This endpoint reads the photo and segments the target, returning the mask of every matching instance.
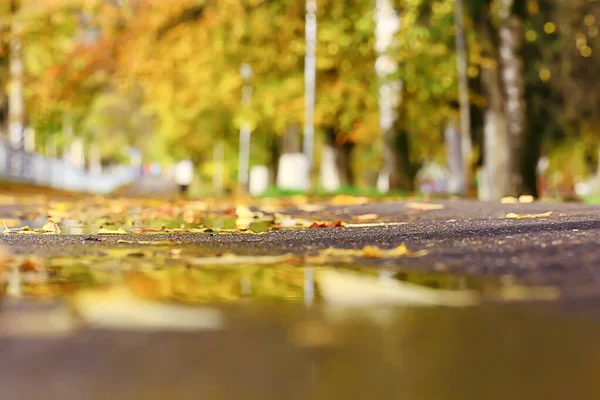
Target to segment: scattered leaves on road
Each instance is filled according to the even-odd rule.
[[[552,211],[548,211],[548,212],[536,214],[522,214],[510,213],[506,214],[505,218],[510,219],[527,219],[542,218],[546,218],[552,216],[553,212]]]

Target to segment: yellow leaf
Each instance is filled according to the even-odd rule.
[[[42,230],[46,233],[60,234],[61,232],[60,227],[53,221],[49,219],[44,225],[43,224]]]
[[[503,197],[500,202],[502,203],[500,204],[516,204],[519,202],[517,198],[510,196],[506,196],[508,197]]]
[[[521,195],[518,200],[520,204],[521,203],[533,203],[534,201],[534,197],[530,195]]]
[[[445,206],[442,204],[425,203],[415,202],[410,202],[406,204],[407,209],[408,208],[425,211],[439,210],[444,208]]]
[[[120,227],[116,230],[112,230],[104,228],[101,228],[98,232],[98,234],[127,234],[127,232],[121,227]]]
[[[359,215],[354,217],[354,220],[361,221],[370,221],[374,220],[378,218],[378,215],[376,214],[362,214],[364,215]]]
[[[512,219],[527,219],[540,218],[549,217],[552,215],[552,211],[547,211],[549,212],[538,214],[528,214],[522,215],[514,213],[510,213],[506,214],[505,218]]]
[[[345,249],[329,248],[321,252],[322,257],[330,256],[333,257],[348,257],[379,258],[410,257],[421,257],[427,254],[428,250],[421,250],[414,252],[408,249],[407,245],[403,244],[393,249],[389,250],[380,249],[378,246],[366,246],[362,249]]]

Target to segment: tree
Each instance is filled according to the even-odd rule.
[[[476,12],[478,35],[483,47],[481,65],[481,80],[487,102],[485,114],[484,147],[485,178],[489,192],[486,197],[496,199],[509,195],[519,195],[523,189],[522,161],[527,132],[524,69],[524,63],[521,54],[524,43],[524,32],[523,27],[524,3],[511,0],[486,0],[479,3]]]

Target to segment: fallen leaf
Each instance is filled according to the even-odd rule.
[[[117,228],[119,229],[113,230],[105,228],[101,228],[98,232],[98,234],[105,234],[109,235],[120,234],[127,234],[127,232],[121,227]]]
[[[59,226],[53,221],[49,219],[43,226],[41,229],[45,233],[61,234],[61,230]]]
[[[220,257],[202,257],[192,258],[185,260],[192,266],[215,265],[234,265],[239,264],[262,265],[285,263],[289,263],[298,260],[297,256],[290,254],[262,256],[241,256],[233,254],[225,254]]]
[[[506,214],[505,218],[510,219],[527,219],[540,218],[549,217],[551,216],[553,212],[551,211],[547,211],[549,212],[538,214],[525,214],[523,215],[514,213],[510,213]]]
[[[320,254],[323,256],[339,257],[350,256],[368,258],[383,258],[406,257],[421,257],[429,253],[427,250],[411,251],[404,243],[396,248],[388,250],[382,249],[376,246],[366,246],[361,249],[346,249],[330,248],[323,250]]]
[[[307,227],[312,228],[324,228],[339,227],[343,227],[346,225],[341,221],[334,221],[326,222],[316,221],[314,222]]]
[[[11,231],[4,220],[3,219],[3,224],[5,229],[3,231],[4,235],[5,234],[11,233]]]
[[[518,200],[520,204],[521,203],[527,204],[529,203],[533,203],[535,199],[534,198],[533,196],[529,195],[521,195]]]
[[[352,218],[355,220],[358,221],[370,221],[374,220],[378,218],[378,215],[376,214],[364,214],[362,215],[358,215]]]
[[[506,196],[508,197],[504,197],[500,200],[501,204],[516,204],[520,201],[516,198],[511,196]]]
[[[408,208],[424,211],[430,211],[443,209],[445,206],[442,204],[425,203],[417,202],[410,202],[406,204],[407,209]]]

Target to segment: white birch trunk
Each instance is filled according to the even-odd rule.
[[[379,121],[383,145],[383,168],[379,176],[377,184],[379,192],[388,192],[390,188],[390,180],[395,167],[395,151],[392,147],[395,123],[397,118],[397,109],[401,101],[400,95],[403,83],[390,77],[397,71],[398,66],[394,59],[389,55],[389,51],[394,48],[394,36],[400,28],[401,24],[400,17],[394,8],[391,0],[376,0],[375,11],[375,20],[376,24],[375,33],[376,39],[375,48],[378,55],[375,67],[380,83],[378,100],[379,106]]]
[[[24,67],[22,57],[22,45],[20,36],[22,32],[22,26],[18,19],[18,16],[13,15],[14,19],[12,25],[10,42],[9,71],[10,78],[8,88],[8,101],[9,109],[8,122],[9,140],[13,147],[18,148],[23,148],[24,128],[24,110],[23,87],[23,75]]]
[[[446,146],[447,156],[448,178],[448,193],[457,195],[465,193],[465,178],[462,151],[462,140],[461,133],[459,131],[457,122],[455,118],[451,118],[448,122],[444,133]]]

